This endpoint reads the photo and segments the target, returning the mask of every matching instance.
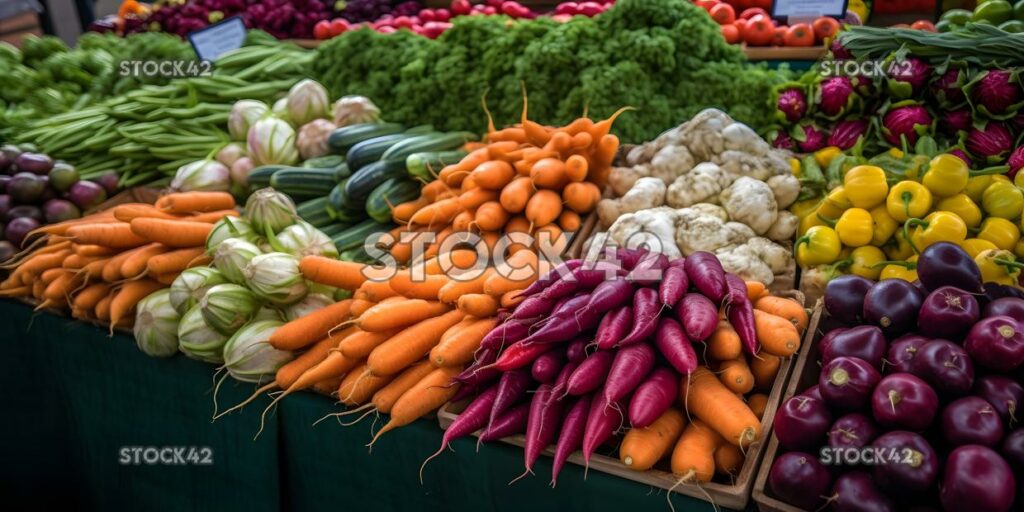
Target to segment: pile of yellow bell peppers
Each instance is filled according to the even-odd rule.
[[[1024,258],[1024,243],[1021,239],[1021,217],[1024,210],[1024,175],[1015,183],[995,169],[972,172],[964,161],[952,154],[939,154],[918,170],[903,174],[901,179],[895,179],[880,166],[859,164],[844,171],[841,185],[829,191],[825,197],[797,202],[789,209],[801,219],[795,249],[797,261],[806,273],[810,268],[827,279],[841,273],[850,273],[874,280],[897,278],[913,281],[917,279],[915,264],[918,254],[930,245],[939,242],[949,242],[959,245],[978,261],[986,281],[1015,285],[1021,269],[1015,258]]]

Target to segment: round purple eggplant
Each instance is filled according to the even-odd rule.
[[[42,222],[44,218],[42,210],[38,207],[33,205],[20,205],[9,209],[3,221],[9,222],[13,219],[27,217],[35,220],[38,222]]]
[[[0,194],[6,194],[7,186],[13,177],[4,174],[0,174]]]
[[[964,342],[964,348],[978,365],[1000,372],[1010,372],[1024,364],[1024,333],[1018,323],[1012,317],[1000,315],[983,319],[973,326]]]
[[[77,170],[72,166],[64,162],[57,162],[49,173],[49,184],[57,191],[63,193],[69,191],[72,185],[80,180]]]
[[[880,328],[873,326],[866,325],[849,328],[837,333],[831,332],[822,339],[820,346],[822,357],[822,364],[827,364],[838,357],[856,357],[866,361],[880,371],[883,367],[883,361],[887,348],[887,342]]]
[[[933,291],[944,286],[952,286],[973,293],[983,293],[981,272],[977,264],[964,249],[952,243],[946,242],[939,242],[929,246],[919,256],[916,268],[919,280],[927,289]]]
[[[881,426],[893,429],[920,431],[930,426],[938,410],[938,397],[934,390],[923,380],[909,373],[895,373],[882,378],[872,394],[872,413],[874,418]]]
[[[828,445],[833,448],[862,448],[869,445],[879,435],[879,430],[871,418],[861,413],[851,413],[841,417],[833,423],[828,434]]]
[[[816,384],[803,391],[799,396],[805,396],[814,398],[820,400],[825,401],[821,394],[819,386]]]
[[[15,204],[31,204],[36,202],[42,195],[47,186],[47,184],[43,177],[27,172],[19,172],[13,176],[7,187],[7,193]]]
[[[12,220],[6,225],[4,234],[7,240],[17,248],[22,247],[30,232],[40,227],[40,223],[34,219],[29,217],[21,217]]]
[[[824,402],[815,398],[804,396],[793,396],[784,402],[775,415],[773,428],[780,445],[787,450],[797,450],[812,451],[823,445],[832,421],[831,415]]]
[[[974,387],[974,393],[992,405],[1006,424],[1012,426],[1024,419],[1024,415],[1021,414],[1021,408],[1024,403],[1024,386],[1019,382],[1009,377],[997,375],[987,375],[977,378]]]
[[[871,474],[866,471],[851,471],[840,476],[836,481],[832,489],[831,506],[835,512],[894,512],[898,510],[896,506],[875,484]]]
[[[1001,418],[993,406],[983,399],[978,397],[970,396],[953,401],[945,407],[942,413],[942,433],[948,443],[952,446],[960,446],[970,444],[976,444],[991,447],[996,446],[1003,437],[1004,432]]]
[[[819,378],[819,390],[826,403],[831,407],[843,410],[859,410],[868,404],[873,390],[881,379],[879,372],[869,363],[859,358],[847,357],[838,357],[824,366]]]
[[[979,295],[979,302],[984,306],[995,300],[1008,297],[1024,299],[1024,290],[1015,286],[1000,284],[992,282],[988,282],[983,285],[984,291],[984,295]]]
[[[905,372],[909,372],[912,365],[912,361],[917,355],[921,347],[928,343],[931,339],[915,334],[907,334],[892,341],[889,346],[885,361],[886,363],[886,369],[888,373]]]
[[[30,172],[39,175],[46,175],[53,168],[54,162],[49,156],[42,154],[30,152],[23,152],[14,160],[14,164],[20,172]]]
[[[918,349],[916,356],[910,365],[909,373],[919,377],[930,385],[939,393],[948,397],[956,397],[966,395],[973,385],[975,373],[972,360],[961,346],[946,340],[937,339],[930,341]]]
[[[921,435],[912,432],[896,430],[886,433],[876,439],[871,445],[878,450],[874,453],[880,458],[874,466],[874,480],[885,492],[902,494],[909,493],[918,493],[928,490],[936,480],[939,472],[939,459],[933,448]]]
[[[859,324],[863,310],[865,296],[874,283],[864,277],[853,275],[844,275],[831,280],[826,286],[824,294],[824,302],[826,310],[832,317],[845,324],[852,325]]]
[[[813,455],[802,452],[788,452],[777,457],[772,465],[768,478],[768,489],[778,498],[797,507],[808,510],[817,510],[824,502],[832,484],[832,476],[826,467]]]
[[[6,240],[0,240],[0,263],[3,263],[11,259],[16,254],[17,250],[15,246],[10,242]]]
[[[1020,428],[1007,435],[1003,440],[1001,447],[1001,454],[1017,473],[1024,473],[1024,428]]]
[[[931,337],[941,337],[954,340],[960,340],[980,318],[980,307],[975,297],[969,292],[950,286],[943,286],[933,291],[925,298],[918,316],[918,333]]]
[[[923,301],[923,297],[919,289],[909,282],[899,279],[888,279],[875,284],[866,294],[863,307],[864,324],[879,326],[888,337],[897,337],[910,331],[916,326],[918,313]]]
[[[103,187],[93,182],[83,180],[75,183],[71,186],[68,192],[68,199],[71,201],[83,211],[87,211],[100,205],[107,199],[107,193]]]
[[[1024,299],[1013,297],[1004,297],[989,302],[984,308],[982,317],[986,318],[996,316],[1008,316],[1019,322],[1024,322]]]
[[[943,508],[948,511],[1008,511],[1013,504],[1016,488],[1014,475],[1008,463],[992,449],[978,445],[966,445],[955,449],[948,456],[941,486],[940,497]]]

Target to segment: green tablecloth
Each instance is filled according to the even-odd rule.
[[[427,466],[422,486],[417,475],[421,462],[438,447],[442,431],[432,417],[386,434],[367,452],[372,418],[347,428],[331,420],[312,426],[322,415],[340,410],[326,397],[305,393],[284,399],[258,439],[253,439],[266,398],[239,412],[211,422],[214,367],[179,356],[169,359],[152,359],[139,352],[130,336],[109,336],[100,329],[64,318],[34,313],[25,305],[4,301],[0,303],[0,390],[0,407],[6,420],[0,422],[0,495],[7,504],[31,504],[46,509],[75,505],[75,509],[188,510],[246,511],[323,509],[331,504],[343,504],[345,510],[553,510],[574,511],[627,510],[631,512],[668,510],[663,491],[593,471],[584,482],[582,468],[567,464],[556,489],[549,488],[550,458],[542,457],[534,471],[538,474],[508,485],[522,470],[522,450],[502,443],[492,443],[475,452],[475,440],[463,439]],[[214,462],[210,465],[125,465],[120,462],[122,446],[209,446]],[[237,403],[252,391],[252,386],[227,379],[218,392],[220,406]],[[678,511],[712,510],[705,502],[677,495],[672,499]]]

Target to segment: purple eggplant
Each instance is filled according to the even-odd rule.
[[[30,218],[40,223],[45,219],[42,211],[39,207],[32,205],[20,205],[9,209],[6,215],[2,220],[8,222],[17,218]]]
[[[842,475],[837,480],[832,488],[831,507],[836,512],[895,512],[898,508],[887,495],[878,488],[870,474],[866,471],[853,471]]]
[[[24,246],[25,242],[28,237],[29,233],[41,226],[39,222],[32,218],[28,217],[21,217],[12,220],[5,226],[4,235],[8,241],[16,247],[20,248]]]
[[[1012,427],[1024,418],[1020,409],[1024,401],[1024,386],[1016,380],[1005,376],[995,375],[987,375],[977,379],[974,388],[974,393],[985,400],[994,407],[1006,424]]]
[[[833,423],[828,433],[828,446],[835,448],[862,448],[869,445],[878,436],[880,431],[874,422],[866,415],[859,413],[851,413],[841,417]]]
[[[918,332],[928,337],[941,337],[953,340],[960,340],[980,318],[980,308],[978,302],[972,294],[963,290],[949,286],[943,286],[931,292],[925,299],[921,307],[918,317]]]
[[[986,318],[994,316],[1008,316],[1016,320],[1017,322],[1024,323],[1024,299],[1013,297],[1003,297],[989,302],[984,308],[982,316]]]
[[[984,307],[989,302],[1002,298],[1010,297],[1024,299],[1024,290],[1015,286],[1005,285],[992,282],[988,282],[983,284],[984,294],[979,296],[979,301]]]
[[[825,308],[830,315],[846,325],[855,325],[859,323],[863,312],[865,296],[875,283],[865,278],[854,275],[843,275],[832,280],[826,285],[824,297]]]
[[[884,491],[901,495],[921,493],[931,488],[938,475],[939,469],[939,460],[937,454],[924,437],[915,433],[897,430],[886,433],[876,439],[872,444],[881,460],[874,465],[874,480]]]
[[[874,389],[871,400],[873,418],[882,426],[893,429],[920,431],[930,426],[938,410],[938,397],[934,390],[923,380],[909,373],[896,373],[884,377]]]
[[[1024,428],[1020,428],[1007,435],[1003,440],[1000,451],[1003,456],[1011,465],[1017,474],[1024,473]]]
[[[909,372],[911,368],[913,359],[916,357],[921,347],[932,340],[916,334],[907,334],[892,341],[889,346],[885,361],[888,373],[899,372]]]
[[[872,391],[881,379],[879,372],[869,363],[859,358],[847,357],[838,357],[824,366],[819,378],[818,384],[820,393],[828,405],[835,408],[845,410],[857,410],[862,408],[869,402]]]
[[[6,240],[0,240],[0,263],[4,263],[11,259],[16,254],[17,250],[14,245],[10,242]],[[0,232],[3,231],[2,226],[0,226]],[[0,233],[1,237],[3,233]]]
[[[832,422],[832,418],[828,408],[823,401],[808,396],[794,396],[784,401],[775,416],[773,428],[780,445],[787,450],[801,450],[812,451],[823,445]]]
[[[866,324],[879,326],[886,335],[890,337],[900,336],[910,331],[916,326],[918,313],[924,300],[922,294],[912,283],[899,279],[888,279],[875,284],[868,292],[865,298],[863,308],[863,319]]]
[[[47,184],[43,177],[29,172],[19,172],[13,176],[7,185],[6,192],[10,197],[13,203],[18,204],[32,204],[37,202],[42,196],[47,186]]]
[[[973,293],[983,293],[981,272],[978,266],[966,251],[957,245],[947,242],[939,242],[929,246],[919,256],[916,268],[920,282],[929,290],[935,290],[944,286],[952,286]]]
[[[960,446],[970,444],[976,444],[990,447],[994,447],[1002,440],[1004,432],[1001,418],[995,408],[985,400],[978,397],[970,396],[953,401],[943,409],[941,420],[942,432],[947,442],[952,446]]]
[[[856,357],[866,361],[880,371],[883,367],[883,361],[887,348],[887,342],[881,330],[875,326],[859,326],[847,329],[835,334],[824,337],[820,345],[822,356],[822,364],[826,364],[838,357]]]
[[[14,160],[14,164],[20,172],[31,172],[38,175],[46,175],[53,168],[54,162],[49,156],[42,154],[30,152],[23,152]]]
[[[977,445],[960,446],[951,452],[947,459],[941,487],[940,498],[944,511],[1008,511],[1013,504],[1016,491],[1015,477],[1008,463],[992,449]]]
[[[939,393],[948,397],[956,397],[966,395],[974,384],[974,368],[971,359],[963,348],[958,345],[946,340],[937,339],[930,341],[919,348],[909,368],[909,372],[925,381]]]
[[[776,458],[771,468],[768,478],[767,486],[772,494],[790,504],[805,510],[817,510],[823,504],[832,484],[832,477],[827,468],[814,456],[808,453],[800,452],[788,452]]]
[[[815,398],[824,401],[824,399],[821,394],[819,385],[815,384],[807,389],[800,393],[799,396],[805,396]]]
[[[1007,372],[1012,371],[1024,364],[1024,333],[1017,321],[1008,316],[994,316],[979,321],[969,332],[964,342],[964,348],[978,365],[1000,372]]]

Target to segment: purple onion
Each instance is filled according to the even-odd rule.
[[[984,72],[970,84],[971,91],[970,98],[974,107],[987,117],[1002,117],[1014,115],[1022,100],[1022,92],[1020,86],[1014,82],[1014,76],[1010,71],[995,69]]]
[[[838,117],[847,111],[856,98],[854,91],[854,86],[850,78],[843,76],[836,76],[824,80],[820,85],[818,107],[821,112],[830,117]]]
[[[843,150],[849,149],[855,146],[858,140],[866,133],[869,126],[869,121],[862,119],[852,119],[838,122],[834,127],[828,139],[827,145],[837,147]]]
[[[886,113],[883,119],[882,133],[888,143],[897,147],[902,147],[902,137],[905,137],[908,144],[913,145],[923,133],[930,131],[933,123],[933,117],[923,105],[911,104],[895,108]]]
[[[1003,162],[1013,148],[1013,135],[1004,123],[988,121],[983,128],[971,127],[965,139],[965,147],[968,153],[977,159],[995,164]]]
[[[807,104],[806,97],[802,90],[795,88],[790,88],[780,92],[777,101],[777,108],[787,122],[791,123],[795,123],[803,118],[807,110]]]

